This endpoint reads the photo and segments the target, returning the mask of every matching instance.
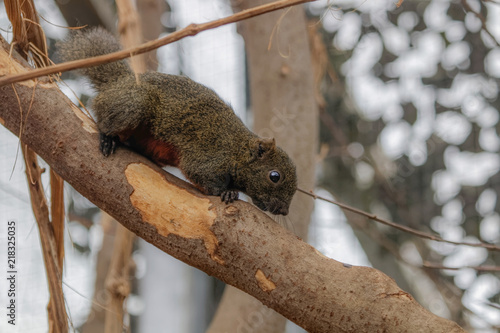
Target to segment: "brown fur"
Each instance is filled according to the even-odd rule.
[[[96,115],[99,130],[106,137],[120,137],[120,140],[161,165],[173,165],[179,167],[186,177],[207,194],[218,195],[228,203],[237,197],[237,190],[249,195],[258,207],[276,214],[286,215],[297,186],[295,166],[286,153],[274,144],[274,140],[260,138],[246,128],[230,107],[220,99],[214,91],[185,77],[152,72],[140,74],[139,85],[125,60],[85,69],[83,73],[88,76],[98,92],[93,102],[93,109]],[[64,60],[72,60],[109,53],[121,48],[115,38],[105,30],[99,28],[75,33],[57,47]]]

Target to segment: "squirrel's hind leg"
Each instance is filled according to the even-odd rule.
[[[115,136],[120,135],[125,132],[132,132],[146,117],[146,108],[144,105],[144,97],[142,91],[138,89],[134,89],[129,88],[122,91],[115,89],[109,89],[98,94],[93,101],[92,106],[97,118],[98,129],[105,134],[111,136]]]
[[[100,91],[93,101],[92,105],[97,119],[97,123],[100,134],[100,149],[104,156],[108,156],[114,152],[118,143],[126,140],[136,129],[146,117],[147,109],[147,92],[141,85],[137,85],[132,75],[130,78],[126,77],[108,86]]]

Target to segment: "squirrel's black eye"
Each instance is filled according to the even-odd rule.
[[[277,183],[280,179],[281,177],[279,172],[274,170],[269,172],[269,178],[273,183]]]

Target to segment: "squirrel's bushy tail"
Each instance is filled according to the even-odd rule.
[[[71,33],[65,40],[61,41],[56,44],[58,56],[64,61],[69,61],[98,56],[121,50],[121,46],[116,38],[110,33],[102,28],[90,28],[92,29],[79,30]],[[97,90],[101,89],[106,83],[112,82],[125,75],[131,75],[132,71],[126,60],[122,60],[101,65],[80,69],[81,72],[88,77]]]

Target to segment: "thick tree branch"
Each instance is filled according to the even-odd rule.
[[[122,148],[106,159],[98,150],[98,137],[94,124],[59,91],[57,87],[46,80],[37,80],[14,85],[0,88],[0,123],[17,135],[49,164],[64,179],[83,195],[115,218],[128,229],[170,255],[250,294],[268,306],[311,332],[464,332],[457,324],[432,314],[419,305],[410,295],[398,288],[394,281],[379,271],[371,268],[346,265],[326,257],[281,227],[252,205],[239,201],[227,206],[217,197],[204,196],[193,187],[165,172],[145,158]],[[9,46],[3,42],[0,52],[0,75],[15,72],[21,73],[28,71],[21,61],[9,58]],[[21,114],[19,102],[24,110],[31,109],[29,115]]]

